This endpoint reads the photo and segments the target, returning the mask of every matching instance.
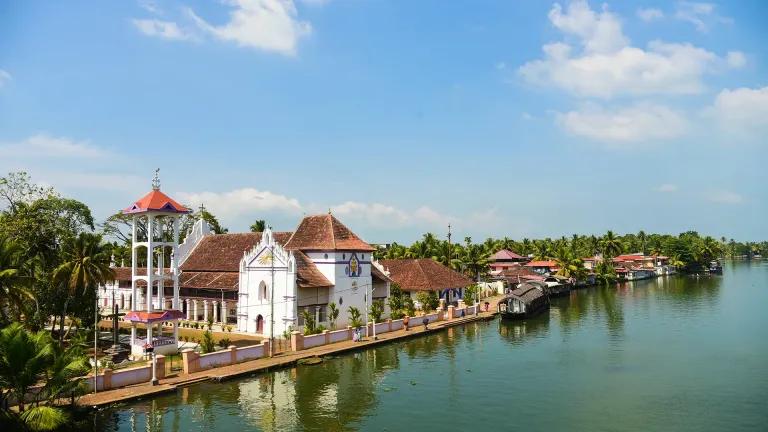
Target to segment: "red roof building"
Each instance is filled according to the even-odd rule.
[[[338,250],[359,251],[372,251],[376,249],[361,239],[331,214],[305,216],[296,230],[285,245],[285,250],[322,251],[334,251]]]
[[[123,210],[123,214],[139,214],[151,211],[170,213],[190,213],[190,210],[169,197],[158,189],[154,189],[138,200],[131,206]]]

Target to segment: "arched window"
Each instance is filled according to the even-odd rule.
[[[266,300],[267,298],[267,290],[266,283],[263,281],[262,281],[259,286],[259,298],[263,300]]]

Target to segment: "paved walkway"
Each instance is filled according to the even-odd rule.
[[[278,354],[271,358],[263,358],[197,372],[190,374],[184,374],[160,380],[158,385],[140,384],[86,395],[77,400],[79,405],[96,407],[134,399],[152,396],[167,392],[171,392],[183,386],[203,381],[221,381],[256,372],[265,372],[271,370],[295,365],[300,359],[318,356],[324,356],[368,348],[374,345],[387,343],[395,340],[408,338],[439,331],[445,328],[463,324],[492,318],[495,314],[494,307],[499,297],[487,299],[490,304],[489,311],[463,318],[456,318],[450,321],[440,321],[429,326],[428,330],[424,330],[423,325],[414,326],[408,331],[400,330],[377,335],[377,339],[367,338],[361,342],[345,341],[316,347],[296,352],[291,351]]]

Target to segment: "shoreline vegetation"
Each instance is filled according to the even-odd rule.
[[[62,196],[50,187],[35,184],[25,172],[14,172],[0,178],[0,424],[3,430],[52,430],[72,426],[74,407],[60,402],[68,398],[73,401],[86,390],[81,381],[72,379],[90,371],[88,359],[93,357],[94,322],[98,315],[96,302],[98,287],[114,277],[110,263],[130,262],[129,220],[121,215],[114,215],[101,222],[96,220],[85,203]],[[637,252],[667,256],[682,272],[702,272],[711,260],[722,258],[755,257],[768,253],[768,242],[740,242],[722,237],[718,239],[689,231],[678,235],[637,233],[620,235],[608,230],[604,235],[576,235],[554,239],[487,239],[477,244],[468,236],[460,243],[450,243],[429,232],[409,246],[393,243],[387,247],[380,247],[375,254],[377,258],[431,258],[478,281],[488,274],[491,255],[504,248],[535,260],[552,260],[558,263],[558,275],[578,280],[586,276],[583,259],[600,254],[605,258]],[[198,218],[206,219],[216,233],[228,232],[211,212],[202,209],[182,219],[182,233]],[[594,268],[599,280],[606,283],[617,279],[610,259],[604,259]],[[394,313],[411,314],[413,305],[395,293],[389,300]],[[41,389],[32,395],[32,403],[11,404],[27,396],[32,388]],[[251,227],[252,231],[264,230],[265,222],[257,219]],[[424,298],[422,303],[432,303],[432,299]]]

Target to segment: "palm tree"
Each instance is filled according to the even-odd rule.
[[[411,258],[424,258],[431,257],[432,255],[430,246],[424,241],[416,241],[411,246],[406,253],[404,257]]]
[[[462,258],[462,262],[465,268],[475,280],[479,280],[480,276],[481,275],[486,273],[489,267],[489,253],[485,251],[482,245],[470,244],[465,249]]]
[[[559,275],[568,278],[580,279],[585,274],[586,270],[581,259],[577,257],[566,247],[561,247],[556,254],[555,260],[557,263],[559,269],[557,273]]]
[[[549,259],[551,253],[548,242],[541,240],[539,241],[534,241],[532,245],[533,255],[533,260],[541,261]]]
[[[640,230],[637,235],[638,240],[641,242],[641,249],[644,256],[645,254],[646,240],[647,238],[646,233],[642,230]]]
[[[25,302],[34,299],[32,292],[25,286],[30,282],[30,278],[23,274],[22,269],[23,250],[19,245],[3,235],[0,239],[0,323],[7,322],[7,317],[6,312],[12,310],[17,312],[16,317],[18,319],[18,311],[21,310]]]
[[[331,327],[332,330],[335,330],[337,320],[340,312],[338,308],[335,303],[336,302],[331,302],[328,306],[329,310],[328,311],[328,317]]]
[[[95,290],[101,285],[114,278],[114,272],[110,265],[110,252],[109,245],[103,243],[100,235],[85,233],[80,233],[80,235],[68,241],[64,247],[64,262],[56,268],[53,275],[54,281],[67,290],[68,295],[61,313],[61,327],[60,338],[63,339],[63,329],[68,303],[73,296],[85,294],[89,290]]]
[[[11,397],[19,402],[17,414],[5,410],[0,417],[0,421],[16,423],[18,427],[34,430],[51,430],[61,427],[70,419],[66,413],[54,405],[57,399],[65,395],[82,391],[82,382],[74,379],[87,371],[89,366],[82,352],[77,344],[66,348],[54,342],[47,332],[30,332],[24,329],[20,323],[14,323],[0,331],[0,388],[4,389],[2,394],[3,399]],[[24,397],[29,398],[29,389],[42,380],[46,382],[40,392],[35,393],[31,408],[27,409]]]
[[[610,229],[602,239],[601,244],[603,253],[606,258],[610,258],[618,256],[622,252],[623,248],[621,241],[615,235]]]

